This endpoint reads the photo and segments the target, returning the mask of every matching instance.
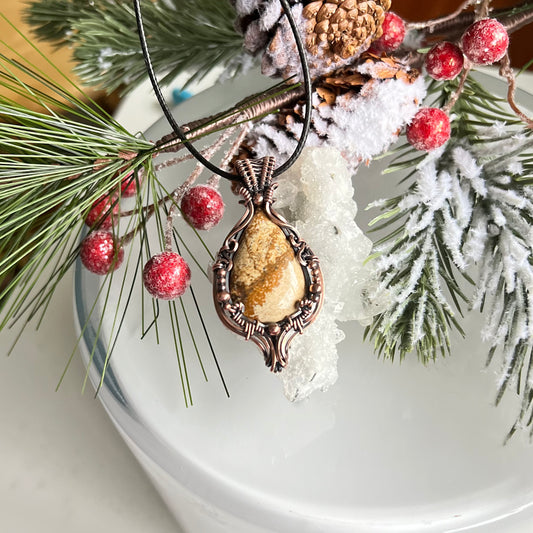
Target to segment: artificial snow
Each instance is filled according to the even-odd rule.
[[[367,161],[382,153],[397,139],[400,132],[416,113],[426,91],[424,81],[421,77],[411,83],[407,83],[402,80],[393,79],[368,82],[361,94],[350,93],[338,97],[334,106],[323,105],[313,108],[312,115],[313,129],[310,133],[307,146],[316,146],[325,145],[338,149],[354,169],[362,162]],[[268,117],[254,127],[251,139],[257,143],[254,148],[258,158],[273,154],[282,162],[292,153],[295,141],[301,130],[301,123],[295,122],[286,126],[288,133],[280,129],[275,117]]]

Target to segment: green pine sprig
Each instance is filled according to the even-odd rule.
[[[47,0],[46,2],[35,0],[28,4],[26,19],[39,39],[50,41],[58,46],[65,45],[71,46],[76,64],[75,70],[86,84],[101,87],[110,92],[119,88],[127,92],[147,77],[144,60],[139,44],[135,15],[130,2],[126,0]],[[187,71],[192,72],[188,82],[201,78],[217,66],[223,66],[229,76],[239,72],[240,67],[237,58],[242,54],[243,38],[234,28],[235,12],[230,3],[224,0],[179,0],[159,1],[143,2],[142,12],[153,65],[163,84],[169,83],[179,74]]]
[[[139,281],[142,267],[155,251],[163,250],[169,204],[175,203],[173,194],[158,179],[153,156],[166,147],[131,134],[56,69],[53,77],[45,74],[1,40],[6,53],[0,52],[0,85],[5,96],[0,96],[0,330],[16,326],[20,329],[18,339],[28,324],[33,323],[38,327],[46,312],[57,286],[78,258],[81,239],[86,232],[95,229],[110,213],[115,202],[120,204],[122,180],[133,175],[138,189],[132,206],[118,215],[111,230],[125,251],[121,268],[102,277],[96,294],[86,296],[95,298],[80,325],[81,332],[59,380],[59,387],[75,355],[78,344],[84,339],[90,352],[84,389],[94,362],[100,374],[99,390],[104,381],[111,357],[118,340],[127,312],[141,313],[144,337],[154,330],[159,339],[158,318],[163,311],[170,313],[180,379],[186,405],[192,405],[192,393],[188,373],[190,355],[184,350],[186,336],[193,346],[202,374],[208,379],[201,359],[207,344],[226,392],[228,391],[193,290],[188,291],[191,305],[176,301],[167,307],[146,296]],[[113,198],[114,202],[92,229],[83,222],[93,204],[103,197]],[[188,261],[207,262],[192,254],[181,233],[174,228],[175,247],[186,249]],[[148,235],[149,218],[155,219],[160,241],[158,245],[150,242]],[[203,343],[193,335],[192,320],[200,320],[206,339]],[[141,291],[142,309],[130,309],[129,303],[134,291]],[[103,345],[105,349],[104,360],[95,354]],[[178,142],[172,141],[173,149],[179,149]],[[224,127],[216,122],[213,129]],[[104,339],[104,323],[108,332]]]
[[[78,98],[55,81],[24,61],[15,50],[8,49],[9,56],[0,53],[0,82],[5,90],[17,96],[23,95],[29,102],[41,109],[33,111],[8,96],[0,96],[0,270],[0,276],[4,281],[0,299],[4,307],[8,296],[14,296],[15,288],[19,289],[10,310],[5,313],[1,325],[5,327],[19,312],[36,282],[41,267],[60,257],[71,263],[73,247],[67,244],[72,233],[80,226],[80,222],[96,200],[119,185],[124,173],[124,154],[141,154],[130,161],[130,165],[141,168],[146,159],[146,151],[152,148],[151,143],[130,134],[111,117],[96,105]],[[55,270],[58,278],[64,273],[65,268],[59,265]],[[7,274],[16,270],[17,275],[7,283]],[[95,162],[100,159],[106,162],[95,170]],[[28,287],[26,291],[20,291],[21,286]]]

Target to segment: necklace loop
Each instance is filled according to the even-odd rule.
[[[164,98],[152,64],[146,37],[140,4],[140,0],[133,0],[134,8],[141,47],[150,81],[159,104],[166,118],[177,137],[194,157],[198,161],[210,171],[226,179],[236,181],[240,180],[240,176],[226,171],[212,163],[199,152],[189,140],[174,118]],[[312,100],[312,83],[305,48],[287,0],[279,0],[286,15],[294,37],[301,63],[303,82],[305,90],[305,112],[303,128],[295,150],[287,160],[278,168],[273,171],[273,178],[284,172],[294,164],[304,147],[311,124]]]

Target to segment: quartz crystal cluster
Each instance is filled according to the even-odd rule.
[[[286,396],[293,401],[303,399],[316,390],[325,390],[337,380],[337,344],[343,340],[344,334],[338,325],[338,321],[358,320],[367,325],[373,315],[383,310],[388,303],[388,294],[375,292],[378,285],[372,268],[364,264],[372,248],[372,243],[363,233],[354,220],[357,212],[357,206],[353,198],[352,174],[339,151],[333,148],[305,148],[297,163],[280,178],[275,208],[282,211],[303,237],[321,261],[325,287],[325,304],[317,320],[306,329],[305,335],[298,335],[292,342],[289,353],[289,364],[280,374]]]

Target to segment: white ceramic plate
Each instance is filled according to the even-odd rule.
[[[187,532],[325,532],[330,533],[475,531],[521,533],[533,529],[533,447],[519,434],[505,447],[502,441],[516,414],[517,402],[510,391],[499,408],[493,407],[497,378],[494,367],[485,369],[486,348],[479,340],[480,321],[475,315],[466,320],[467,339],[453,338],[453,356],[424,368],[412,357],[400,365],[377,360],[369,344],[362,344],[362,328],[352,323],[346,330],[347,338],[339,347],[339,382],[326,393],[315,393],[308,401],[293,405],[284,398],[279,380],[267,371],[256,348],[232,335],[219,323],[211,303],[211,287],[197,267],[193,265],[193,286],[232,397],[226,398],[189,295],[184,298],[210,381],[205,383],[182,318],[181,323],[194,406],[185,408],[172,335],[164,333],[156,344],[154,331],[141,341],[140,288],[133,293],[129,312],[113,355],[100,399]],[[216,111],[252,92],[263,82],[249,81],[247,85],[212,89],[194,98],[177,114],[181,122]],[[357,174],[355,185],[359,206],[390,192],[391,176],[381,176],[375,168]],[[76,308],[81,325],[85,322],[100,280],[78,267],[76,271]],[[226,187],[227,214],[222,225],[204,236],[209,247],[214,253],[241,210]],[[92,379],[98,381],[103,360],[102,344],[108,341],[113,316],[104,321],[93,363]],[[185,240],[206,268],[209,258],[199,241],[187,231]],[[85,358],[98,329],[96,319],[91,319],[84,335]],[[168,132],[168,127],[162,120],[146,133],[152,139]],[[159,332],[170,332],[167,313],[161,312]],[[182,177],[170,169],[164,178],[177,184]]]

